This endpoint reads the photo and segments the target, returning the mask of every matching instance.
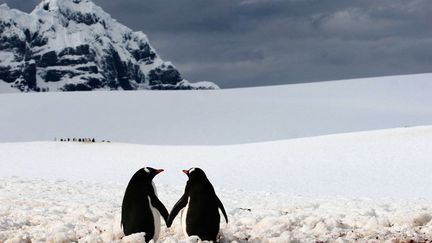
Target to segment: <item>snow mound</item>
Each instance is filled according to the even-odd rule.
[[[1,116],[15,119],[0,119],[0,142],[51,141],[55,138],[91,137],[118,142],[160,145],[219,145],[281,140],[293,138],[378,129],[432,125],[432,74],[413,75],[373,78],[293,85],[237,89],[188,92],[184,91],[162,92],[157,91],[151,92],[132,91],[128,92],[80,92],[32,94],[0,94]]]
[[[226,188],[287,193],[294,196],[301,195],[339,195],[355,197],[378,197],[412,198],[425,197],[432,198],[432,189],[429,185],[428,179],[432,171],[431,161],[432,155],[431,143],[432,139],[432,127],[417,127],[324,136],[263,143],[223,146],[153,146],[109,143],[42,142],[24,143],[8,143],[0,144],[0,163],[2,167],[0,176],[17,176],[75,180],[88,180],[104,183],[108,177],[110,182],[127,183],[132,173],[144,166],[160,167],[168,170],[156,179],[164,184],[175,185],[183,184],[185,179],[180,170],[195,166],[204,168],[213,183]]]

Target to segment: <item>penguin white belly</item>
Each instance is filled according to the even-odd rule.
[[[181,224],[183,231],[184,235],[187,237],[189,237],[189,235],[188,235],[186,227],[187,227],[186,221],[190,198],[188,198],[188,202],[183,210],[182,209],[181,216]]]
[[[160,232],[160,227],[161,227],[160,223],[161,223],[160,215],[159,211],[155,208],[153,206],[151,202],[151,199],[148,195],[149,204],[152,211],[154,223],[154,227],[155,229],[153,239],[156,242],[158,240]],[[154,183],[152,181],[152,185],[154,189],[155,194],[157,197],[157,193],[156,188]]]

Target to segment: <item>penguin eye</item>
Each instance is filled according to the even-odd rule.
[[[191,168],[189,171],[189,173],[192,173],[195,169],[196,168]]]
[[[144,171],[148,174],[150,174],[150,170],[146,167],[145,166]]]

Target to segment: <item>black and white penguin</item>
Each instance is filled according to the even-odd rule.
[[[151,240],[157,241],[159,236],[160,228],[160,216],[162,216],[167,223],[168,218],[168,212],[164,205],[158,198],[155,186],[152,180],[155,176],[165,170],[162,169],[157,169],[146,167],[137,171],[132,177],[126,189],[122,205],[122,214],[121,223],[123,227],[123,231],[126,236],[131,234],[145,232],[145,241],[148,242]]]
[[[167,226],[170,227],[177,214],[183,209],[181,217],[182,226],[184,233],[187,237],[192,236],[198,236],[201,240],[216,241],[220,226],[220,218],[219,209],[221,210],[228,224],[228,218],[223,205],[219,198],[218,198],[212,185],[206,176],[203,170],[196,168],[190,168],[192,169],[182,171],[189,177],[183,195],[175,205],[171,211],[167,222]]]

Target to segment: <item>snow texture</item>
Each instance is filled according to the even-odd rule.
[[[416,242],[432,239],[432,207],[431,201],[425,200],[362,199],[290,197],[283,194],[216,189],[224,202],[230,220],[229,224],[221,223],[221,242],[351,242],[355,241],[366,242],[393,242],[414,240]],[[17,177],[0,178],[0,242],[143,242],[142,233],[125,237],[120,227],[121,201],[125,185],[65,181],[59,180],[25,179]],[[169,230],[163,222],[159,242],[173,243],[178,242],[195,242],[194,237],[186,238],[183,234],[178,217]],[[170,209],[183,192],[181,188],[164,185],[159,185],[160,198]]]
[[[418,127],[326,136],[265,143],[225,146],[153,146],[122,144],[91,144],[55,142],[13,143],[0,144],[0,242],[140,242],[141,235],[123,237],[120,225],[121,199],[130,176],[139,168],[149,166],[167,169],[155,178],[159,196],[169,210],[182,194],[186,178],[180,171],[187,168],[198,166],[204,169],[224,204],[230,219],[230,224],[221,223],[221,242],[350,242],[354,241],[367,242],[420,242],[432,239],[432,192],[429,181],[432,168],[430,161],[432,157],[432,127]],[[160,242],[195,242],[193,237],[186,239],[183,235],[178,217],[171,229],[162,226]]]

